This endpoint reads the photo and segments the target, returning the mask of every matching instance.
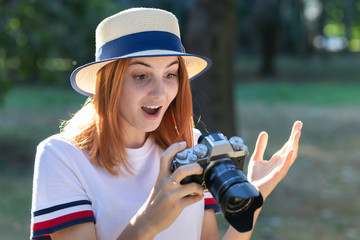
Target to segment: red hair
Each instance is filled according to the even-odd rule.
[[[132,173],[132,169],[127,159],[126,151],[123,142],[124,132],[122,128],[121,119],[119,112],[120,93],[124,76],[129,63],[131,59],[121,59],[110,63],[105,66],[98,71],[97,76],[95,92],[93,99],[89,98],[86,105],[71,119],[66,124],[64,132],[68,134],[76,146],[88,152],[92,162],[96,165],[104,168],[113,175],[118,175],[121,165],[130,173]],[[193,147],[193,136],[192,99],[189,81],[184,60],[179,56],[179,87],[177,95],[166,111],[158,128],[149,134],[161,148],[165,149],[175,142],[186,141],[188,147]],[[85,123],[83,117],[86,116]]]

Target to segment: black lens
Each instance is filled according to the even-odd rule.
[[[243,211],[247,209],[250,205],[252,201],[252,198],[248,199],[245,199],[237,197],[230,197],[227,203],[226,208],[227,211],[233,213]]]
[[[241,232],[245,232],[252,229],[254,211],[261,206],[263,202],[261,194],[247,181],[246,177],[234,162],[226,158],[216,160],[205,169],[204,179],[207,187],[219,205],[222,213],[227,221],[237,230]]]
[[[247,181],[246,177],[234,163],[230,160],[217,160],[214,164],[207,166],[209,167],[205,170],[205,174],[204,178],[206,185],[211,193],[212,193],[216,201],[220,204],[223,197],[230,187],[231,188],[234,184],[240,184]],[[239,205],[241,206],[245,203],[247,198],[241,198],[233,196],[228,196],[231,197],[226,200],[231,202],[226,202],[224,206],[230,205],[229,207],[232,209],[236,209]]]

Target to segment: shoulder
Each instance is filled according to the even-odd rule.
[[[68,148],[76,148],[76,147],[70,140],[66,138],[64,134],[60,133],[51,136],[45,139],[38,144],[37,149],[52,148],[59,148],[63,147]]]
[[[51,136],[39,143],[37,147],[35,159],[35,167],[49,167],[49,165],[65,165],[69,167],[70,165],[74,164],[72,159],[80,159],[87,158],[85,152],[81,150],[74,144],[62,134],[57,134],[52,136]]]
[[[78,148],[70,139],[66,138],[65,134],[59,133],[61,134],[56,134],[49,137],[44,140],[38,144],[37,149],[37,156],[44,153],[45,152],[49,152],[67,154],[82,153],[83,151]]]

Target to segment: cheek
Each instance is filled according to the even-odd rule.
[[[120,105],[119,103],[120,108],[120,112],[124,112],[125,111],[127,112],[132,111],[134,105],[135,105],[138,95],[136,91],[135,91],[131,88],[125,85],[122,89],[120,95],[121,93],[120,100]]]
[[[121,91],[120,95],[121,94],[119,101],[120,99],[119,108],[120,106],[120,111],[124,109],[124,108],[127,104],[128,100],[127,96],[124,91]]]
[[[128,111],[132,111],[136,110],[136,109],[141,98],[137,92],[133,92],[129,91],[127,92],[126,92],[124,97],[121,99],[123,99],[122,103],[122,107],[126,110]]]
[[[174,98],[177,96],[179,89],[179,83],[177,83],[172,86],[171,87],[169,90],[169,98],[171,101],[175,99]]]

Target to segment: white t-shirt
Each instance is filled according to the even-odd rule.
[[[158,175],[160,163],[160,156],[163,151],[150,137],[140,149],[126,149],[130,165],[135,169],[136,174],[132,175],[123,170],[119,176],[113,176],[103,168],[98,167],[91,163],[87,153],[79,149],[61,135],[57,134],[41,142],[37,149],[34,174],[32,208],[31,239],[51,239],[49,234],[61,229],[77,224],[87,222],[95,222],[97,240],[107,240],[116,239],[148,198],[155,184]],[[155,239],[200,239],[204,210],[204,202],[212,207],[215,202],[209,193],[205,193],[205,200],[200,201],[184,209],[180,215],[170,227],[157,235]]]

